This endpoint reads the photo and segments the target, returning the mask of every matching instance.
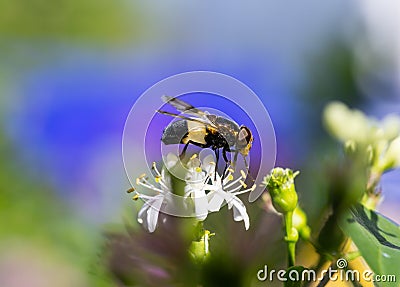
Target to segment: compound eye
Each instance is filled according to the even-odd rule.
[[[245,140],[247,135],[248,135],[247,131],[245,129],[241,128],[239,133],[238,138],[239,141],[243,141]]]
[[[238,136],[238,142],[245,144],[249,143],[251,139],[251,134],[250,130],[246,127],[242,126],[240,129]]]
[[[250,143],[251,139],[251,134],[250,130],[246,127],[242,127],[244,126],[240,127],[239,133],[237,139],[237,146],[238,148],[242,148],[246,146]]]

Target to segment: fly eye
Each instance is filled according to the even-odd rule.
[[[249,139],[251,136],[249,132],[245,127],[241,127],[237,136],[236,147],[239,150],[241,150],[245,148],[249,143]]]
[[[246,141],[247,138],[249,134],[247,130],[246,129],[242,127],[239,132],[238,136],[238,140],[241,141]]]
[[[250,131],[247,127],[243,126],[242,126],[238,134],[238,143],[240,143],[242,145],[246,145],[252,142],[252,135]]]

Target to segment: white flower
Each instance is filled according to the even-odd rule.
[[[390,115],[385,116],[381,123],[381,128],[383,135],[384,138],[390,141],[394,140],[394,139],[400,135],[400,118],[396,115],[392,114],[388,114]]]
[[[159,211],[161,207],[164,200],[164,196],[163,194],[159,194],[153,197],[144,195],[139,195],[139,197],[145,200],[145,202],[138,214],[138,222],[144,226],[150,233],[154,232],[157,225],[159,213]]]
[[[169,176],[166,174],[164,168],[159,172],[154,162],[153,164],[153,169],[156,174],[155,179],[156,185],[149,182],[145,174],[141,175],[136,181],[136,184],[156,192],[156,195],[152,196],[146,195],[136,192],[135,199],[140,198],[144,200],[144,203],[138,214],[138,222],[144,226],[150,232],[154,232],[157,225],[159,213],[161,208],[163,204],[166,204],[167,200],[167,195],[171,193],[171,185]]]
[[[353,140],[357,143],[366,143],[371,135],[371,128],[372,120],[370,123],[368,118],[359,110],[350,110],[347,106],[340,102],[332,102],[325,108],[324,115],[324,121],[325,125],[330,133],[338,139],[343,142],[345,142],[349,140]]]
[[[209,179],[210,175],[207,175],[205,171],[202,170],[200,166],[196,167],[193,166],[189,168],[186,178],[185,195],[186,198],[190,196],[194,202],[196,218],[201,221],[205,220],[208,214],[208,201],[205,188],[206,187],[206,183]]]
[[[255,189],[256,185],[254,185],[250,188],[246,189],[246,184],[242,181],[247,177],[242,170],[241,172],[241,176],[236,179],[233,178],[231,170],[228,170],[226,175],[223,180],[220,175],[217,173],[215,180],[213,176],[210,177],[212,183],[206,187],[210,192],[208,195],[209,203],[208,208],[210,212],[215,212],[220,210],[224,202],[226,202],[228,206],[228,209],[233,209],[233,217],[235,221],[244,221],[245,229],[248,230],[250,225],[249,217],[247,213],[246,208],[242,201],[239,199],[238,195],[251,191]],[[244,187],[245,189],[241,189]]]
[[[382,162],[383,168],[387,169],[396,168],[400,167],[400,136],[399,136],[391,142],[383,158]]]
[[[385,116],[381,121],[368,117],[360,111],[350,109],[342,103],[338,102],[333,102],[326,106],[324,113],[324,122],[329,132],[335,137],[345,144],[346,151],[354,152],[360,148],[363,148],[374,172],[380,174],[392,168],[400,167],[400,116],[392,114]]]
[[[186,184],[185,189],[185,196],[186,198],[190,197],[193,201],[194,205],[196,218],[201,221],[205,220],[207,216],[209,211],[208,206],[209,205],[207,195],[209,185],[207,184],[210,180],[210,176],[214,176],[215,170],[215,164],[213,161],[213,156],[209,155],[204,158],[202,162],[198,159],[196,153],[189,161],[187,165],[188,170],[186,176],[185,180]]]
[[[233,209],[233,216],[235,221],[244,221],[246,231],[250,225],[249,217],[244,204],[238,197],[238,195],[254,190],[256,186],[254,185],[250,188],[246,188],[244,181],[246,177],[245,173],[241,170],[241,177],[234,179],[231,168],[227,170],[223,179],[215,170],[215,164],[212,156],[208,156],[201,162],[195,155],[188,161],[185,182],[185,200],[190,199],[194,206],[194,212],[198,220],[202,221],[206,219],[209,212],[215,212],[220,210],[226,201],[229,209]],[[153,190],[156,194],[152,196],[136,192],[134,199],[142,198],[144,203],[138,214],[138,222],[144,226],[150,232],[154,232],[157,225],[160,209],[166,205],[174,202],[171,198],[173,195],[170,178],[163,168],[160,173],[153,162],[153,169],[155,173],[155,184],[150,183],[144,174],[137,179],[136,184],[147,189]],[[170,167],[176,164],[176,157],[169,157],[166,165]]]
[[[344,143],[350,141],[355,144],[372,145],[374,149],[376,145],[383,145],[391,141],[400,135],[400,119],[397,115],[391,114],[387,115],[380,121],[370,117],[368,117],[362,112],[356,109],[350,109],[344,104],[340,102],[332,102],[325,107],[324,114],[323,113],[325,126],[332,135]]]
[[[225,172],[225,176],[223,179],[215,170],[215,164],[211,155],[208,155],[202,162],[194,156],[191,159],[188,164],[189,168],[186,178],[186,197],[191,197],[194,201],[196,217],[200,220],[204,220],[207,216],[209,212],[218,212],[222,207],[224,202],[226,202],[229,209],[233,209],[234,221],[244,221],[246,231],[250,225],[249,217],[247,213],[246,208],[242,201],[236,196],[245,193],[254,190],[255,185],[251,188],[242,190],[243,187],[247,188],[244,182],[246,175],[242,170],[240,177],[234,180],[231,169],[229,169]]]

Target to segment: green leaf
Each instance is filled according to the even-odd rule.
[[[302,273],[306,268],[302,266],[294,266],[289,268],[288,267],[286,274],[285,273],[285,278],[288,280],[284,282],[284,287],[301,287],[302,285]],[[294,270],[296,271],[294,272],[290,272]]]
[[[380,214],[366,208],[359,204],[351,208],[350,212],[344,217],[340,224],[343,230],[353,241],[368,264],[377,275],[395,275],[397,280],[400,280],[400,228],[397,224]],[[379,282],[379,286],[398,286],[397,282]]]

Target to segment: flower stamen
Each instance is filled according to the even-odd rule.
[[[125,192],[130,193],[131,193],[135,191],[135,189],[136,188],[132,187],[130,188]]]

